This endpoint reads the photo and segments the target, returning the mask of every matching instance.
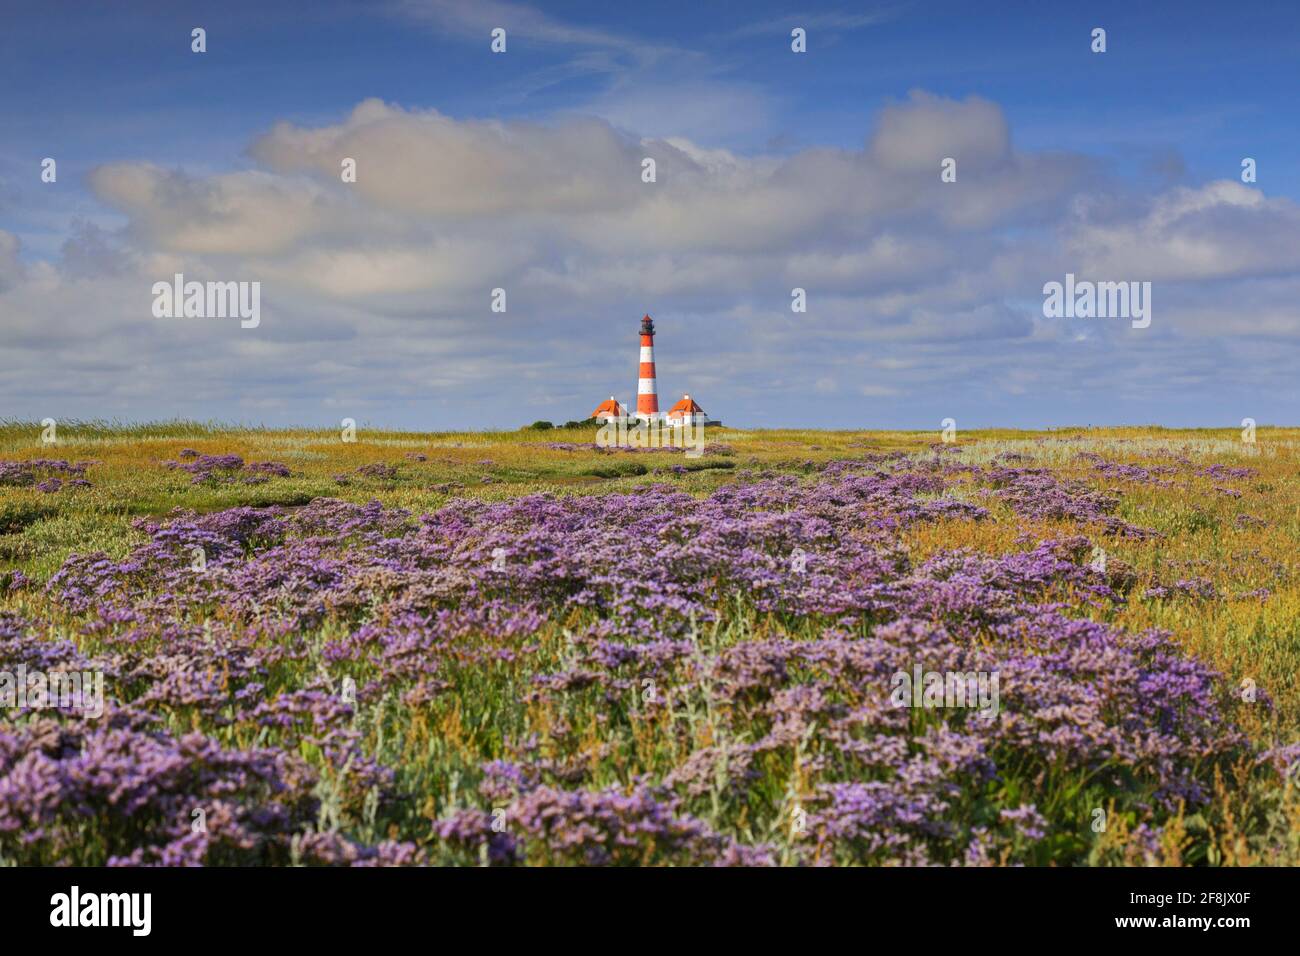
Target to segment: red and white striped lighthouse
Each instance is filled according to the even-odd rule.
[[[646,420],[658,420],[659,412],[653,344],[654,326],[650,315],[645,315],[641,321],[639,378],[638,382],[636,418]]]

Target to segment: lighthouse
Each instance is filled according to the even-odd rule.
[[[651,317],[647,314],[642,318],[640,333],[640,359],[636,417],[641,420],[650,421],[658,421],[660,417],[657,395],[657,386],[653,345],[654,327]]]

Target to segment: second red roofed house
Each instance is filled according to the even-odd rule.
[[[707,418],[707,413],[689,395],[685,395],[666,413],[665,418],[668,423],[674,425],[705,425]]]

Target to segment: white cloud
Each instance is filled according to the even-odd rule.
[[[99,198],[131,217],[131,226],[142,243],[178,252],[254,255],[277,252],[317,232],[325,224],[319,191],[309,184],[257,172],[231,173],[197,180],[178,170],[169,171],[144,163],[117,163],[96,168],[90,175],[90,186]]]
[[[1215,181],[1196,188],[1179,187],[1152,199],[1135,219],[1127,209],[1107,209],[1103,221],[1091,221],[1088,206],[1079,208],[1079,220],[1067,226],[1066,247],[1077,259],[1080,272],[1110,277],[1147,280],[1203,280],[1300,273],[1300,207],[1286,198],[1268,198],[1258,189],[1230,181]]]
[[[1296,205],[1230,182],[1173,189],[1141,202],[1084,156],[1017,151],[1002,110],[989,101],[916,94],[885,109],[859,150],[812,148],[789,155],[744,153],[682,135],[645,137],[591,117],[557,116],[550,123],[465,119],[366,99],[338,123],[314,127],[278,123],[249,148],[257,169],[204,176],[142,163],[113,163],[90,173],[94,194],[128,221],[120,232],[84,225],[73,231],[57,261],[22,259],[18,237],[0,231],[0,348],[16,359],[0,379],[0,403],[34,415],[221,416],[239,411],[313,422],[349,407],[411,425],[500,425],[583,414],[594,396],[630,397],[635,320],[646,310],[660,323],[663,394],[689,392],[726,420],[775,422],[795,409],[825,409],[807,396],[846,396],[901,424],[962,400],[1004,414],[1033,415],[1046,394],[1082,401],[1090,388],[1131,395],[1145,369],[1197,401],[1216,372],[1203,359],[1205,337],[1228,335],[1300,336]],[[1156,282],[1152,329],[1042,319],[1040,289],[1067,272]],[[150,285],[179,271],[198,278],[263,281],[263,323],[256,331],[210,320],[156,320],[150,314]],[[1217,363],[1249,362],[1250,373],[1234,376],[1296,402],[1287,350],[1226,354]],[[338,176],[344,156],[358,160],[358,182],[345,185]],[[940,182],[939,159],[958,158],[958,182]],[[790,313],[793,286],[808,290],[809,312]],[[490,289],[507,289],[508,313],[489,311]],[[658,182],[640,181],[644,156],[657,159]]]
[[[959,160],[959,170],[987,170],[1007,163],[1012,159],[1009,127],[1001,110],[996,104],[975,96],[960,101],[942,98],[920,91],[913,91],[907,102],[889,106],[881,112],[876,129],[870,140],[870,154],[882,169],[907,174],[930,170],[937,178],[941,160],[948,156]]]

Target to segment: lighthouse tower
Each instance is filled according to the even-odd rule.
[[[653,346],[654,326],[651,317],[646,314],[641,321],[640,340],[640,361],[636,417],[641,420],[656,421],[660,418],[657,394],[657,386]]]

